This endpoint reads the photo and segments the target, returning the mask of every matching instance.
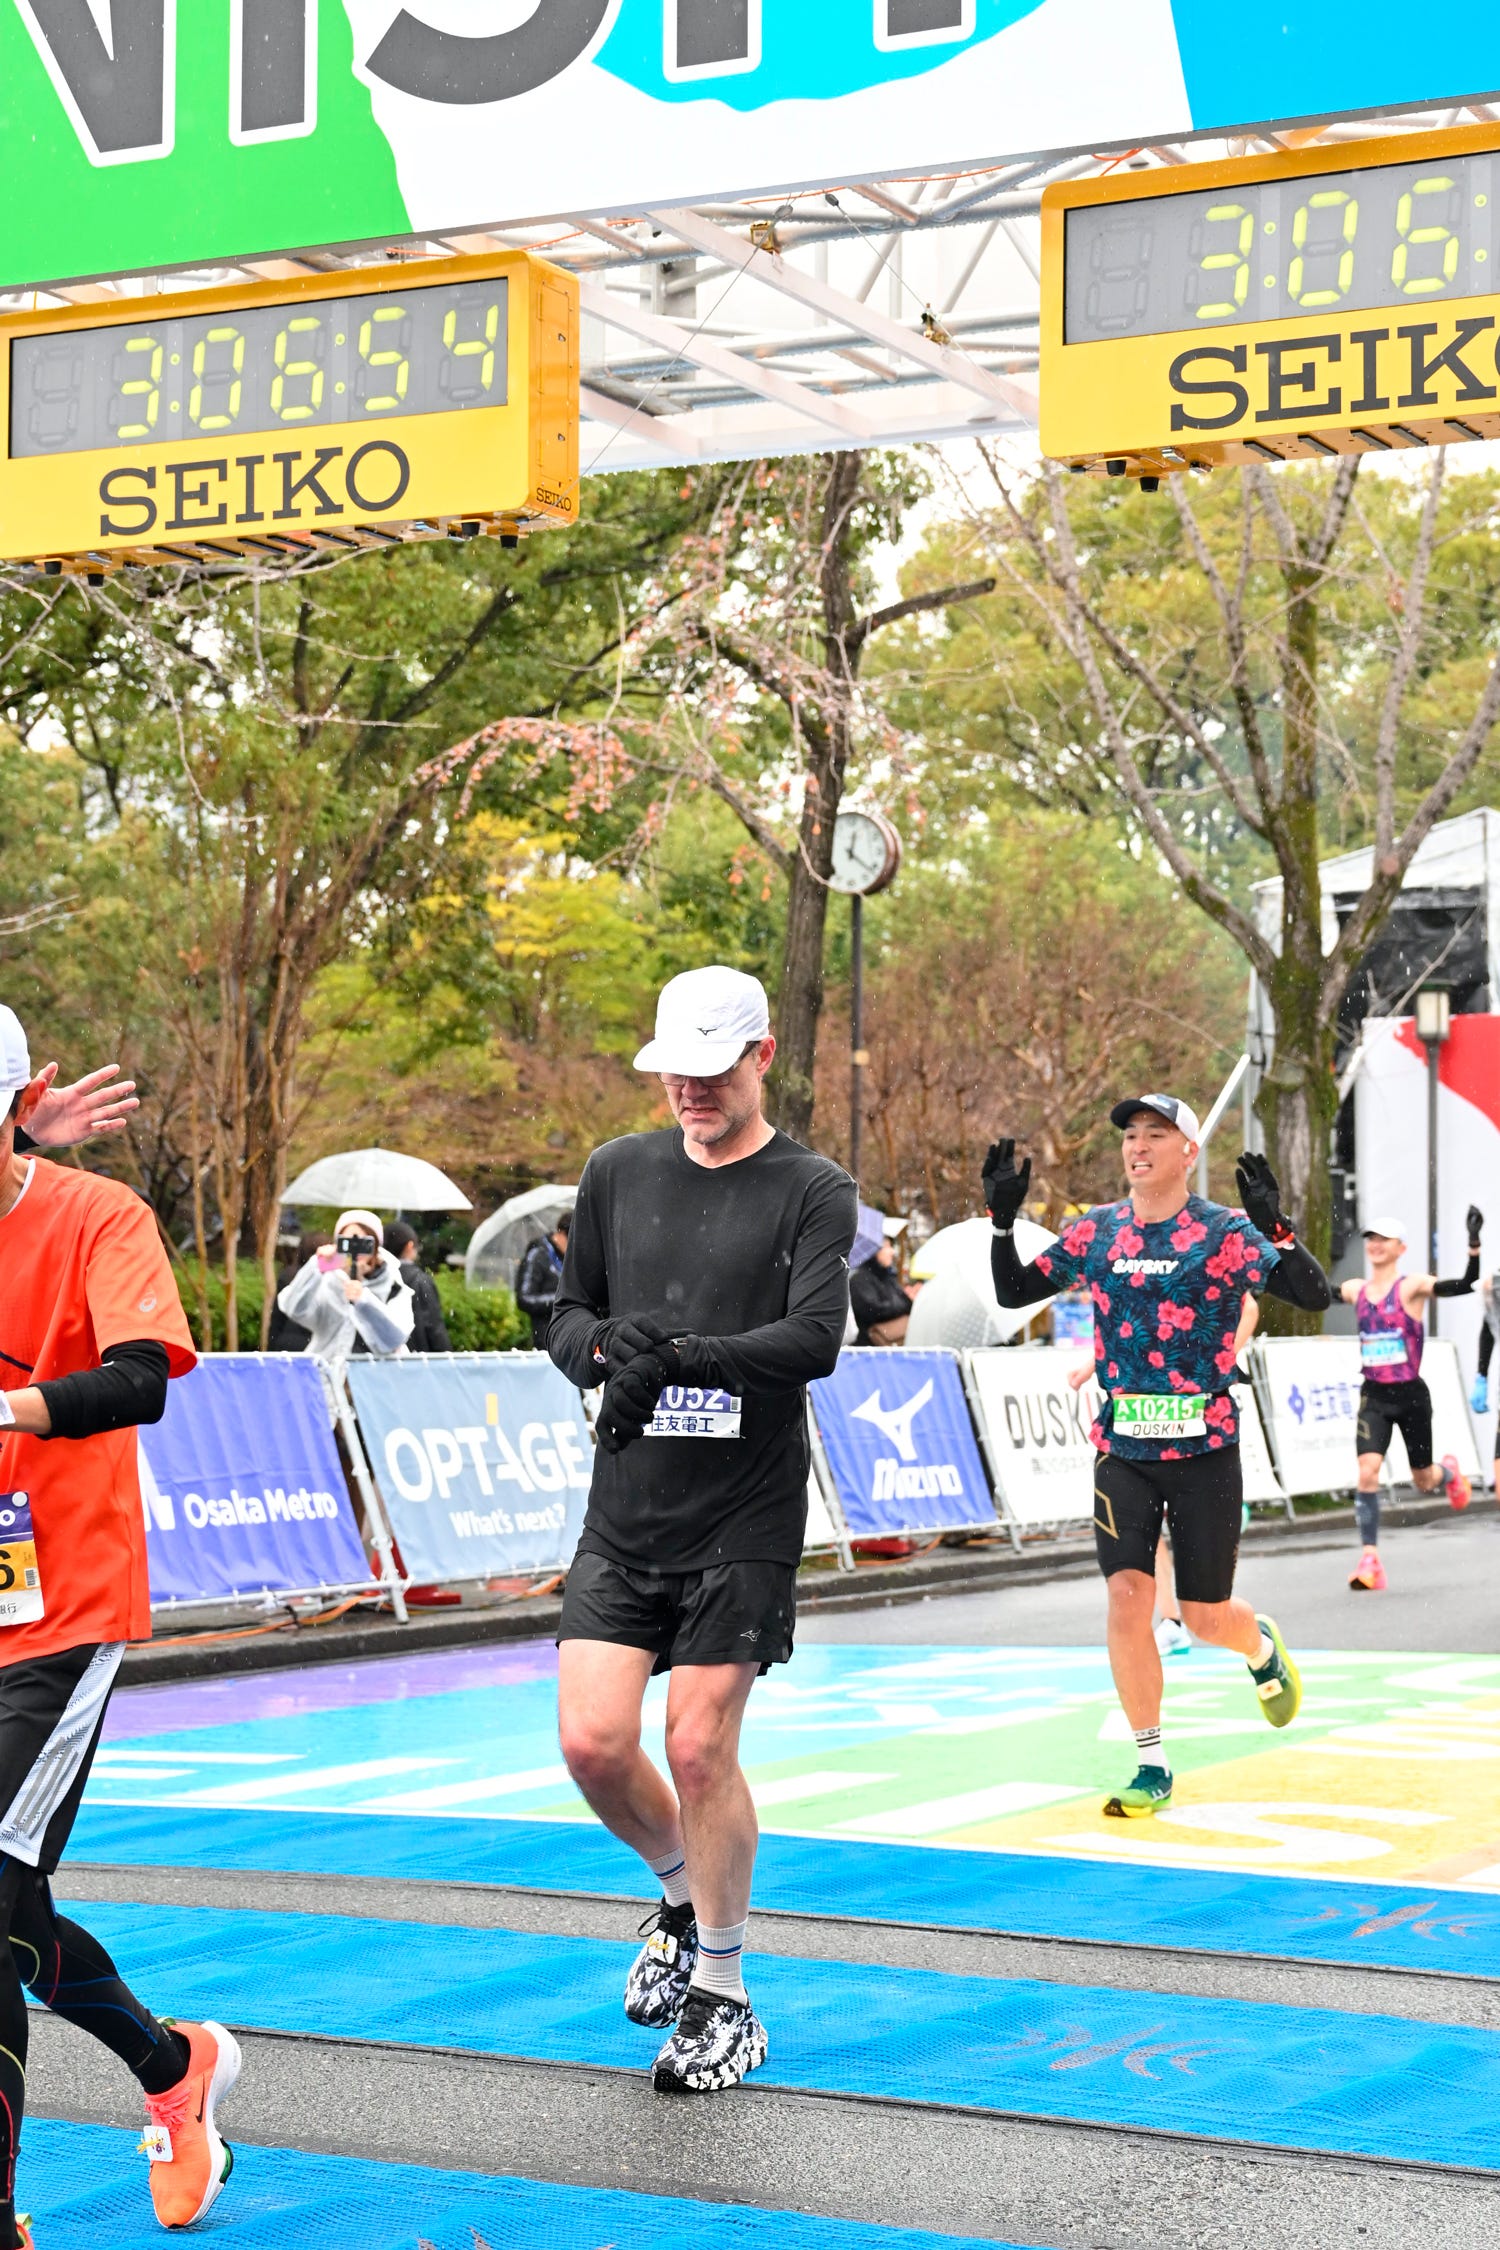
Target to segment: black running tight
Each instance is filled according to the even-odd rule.
[[[126,1987],[106,1952],[85,1929],[57,1914],[47,1876],[17,1860],[0,1858],[0,1910],[9,1944],[0,1947],[0,2250],[12,2250],[19,2240],[14,2217],[15,2162],[24,2102],[28,2025],[23,1985],[48,2009],[93,2035],[120,2057],[148,2094],[164,2092],[182,2078],[188,2066],[188,2045],[181,2035],[157,2021]]]

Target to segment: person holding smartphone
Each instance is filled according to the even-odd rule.
[[[357,1352],[389,1358],[405,1352],[415,1322],[415,1300],[398,1260],[384,1246],[382,1222],[369,1210],[353,1209],[339,1216],[332,1245],[315,1250],[277,1296],[280,1312],[309,1331],[307,1350],[339,1370]]]

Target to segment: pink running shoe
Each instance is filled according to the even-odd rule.
[[[1448,1473],[1448,1481],[1445,1488],[1452,1507],[1461,1511],[1469,1505],[1472,1494],[1471,1482],[1461,1473],[1456,1457],[1450,1454],[1443,1457],[1442,1466]]]
[[[1384,1591],[1387,1586],[1387,1579],[1383,1564],[1376,1549],[1368,1546],[1362,1553],[1356,1569],[1348,1581],[1352,1591]]]

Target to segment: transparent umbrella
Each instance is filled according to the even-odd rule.
[[[577,1192],[576,1185],[547,1184],[510,1198],[474,1230],[465,1260],[466,1281],[470,1287],[501,1287],[514,1289],[519,1264],[529,1245],[552,1231],[560,1214],[573,1208]]]
[[[459,1210],[472,1208],[470,1200],[440,1169],[423,1159],[376,1147],[334,1154],[318,1160],[297,1176],[281,1197],[284,1204],[343,1207],[364,1206],[377,1212]]]
[[[924,1284],[914,1304],[906,1338],[908,1345],[978,1348],[1008,1341],[1044,1308],[1038,1304],[1008,1312],[996,1303],[989,1259],[993,1232],[990,1219],[982,1216],[941,1229],[924,1243],[912,1263],[911,1276]],[[1022,1264],[1029,1263],[1057,1237],[1036,1223],[1021,1217],[1016,1226],[1016,1248]]]

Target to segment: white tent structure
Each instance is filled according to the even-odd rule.
[[[995,1300],[990,1263],[993,1230],[989,1217],[977,1217],[939,1230],[925,1243],[913,1263],[911,1275],[925,1283],[914,1303],[906,1339],[908,1346],[979,1348],[1009,1342],[1052,1300],[1016,1311],[1004,1311]],[[1050,1231],[1022,1217],[1016,1225],[1016,1247],[1022,1263],[1027,1264],[1057,1238]]]
[[[561,1214],[572,1210],[577,1194],[576,1185],[545,1184],[511,1198],[479,1225],[470,1241],[465,1261],[466,1282],[470,1288],[513,1288],[521,1260],[530,1244],[551,1232]]]

